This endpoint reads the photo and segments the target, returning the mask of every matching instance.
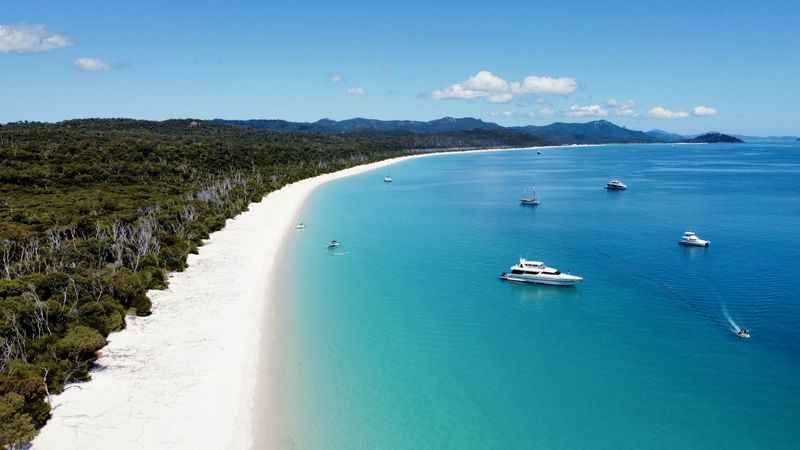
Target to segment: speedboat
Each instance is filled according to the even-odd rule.
[[[617,179],[612,179],[607,183],[606,188],[608,190],[626,190],[628,186],[624,184],[621,180]]]
[[[384,177],[384,181],[385,183],[389,183],[393,182],[393,181],[392,177],[387,175],[387,176]]]
[[[339,241],[335,240],[333,240],[329,242],[328,247],[330,249],[338,247],[341,245]]]
[[[710,245],[710,241],[701,239],[693,232],[687,230],[679,241],[680,245],[690,246],[707,247]]]
[[[296,229],[304,229],[305,227],[304,223],[302,222],[301,222],[296,225]]]
[[[743,328],[736,332],[737,337],[747,339],[751,338],[751,336],[749,330],[745,328]]]
[[[530,261],[521,257],[518,263],[510,268],[510,272],[505,272],[501,274],[500,278],[504,280],[511,281],[542,284],[560,286],[572,286],[582,281],[582,277],[560,272],[558,269],[546,266],[543,262],[535,261]]]
[[[541,155],[543,153],[541,151],[537,151],[537,155]]]
[[[532,188],[532,194],[529,196],[523,196],[520,200],[520,204],[526,206],[538,206],[540,202],[539,201],[536,195],[535,189]]]

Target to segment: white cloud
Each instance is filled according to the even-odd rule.
[[[338,83],[344,80],[344,76],[340,73],[331,73],[329,77],[330,82],[334,83]]]
[[[0,25],[0,52],[7,53],[31,53],[42,52],[65,47],[72,45],[71,39],[66,36],[57,34],[50,33],[44,25]]]
[[[634,109],[636,104],[633,100],[619,101],[611,97],[606,103],[609,107],[613,108],[616,116],[623,117],[638,117],[639,113]]]
[[[452,99],[469,99],[484,98],[491,103],[508,103],[517,95],[534,94],[549,94],[566,95],[575,91],[577,86],[575,80],[571,78],[557,78],[534,76],[529,76],[520,81],[510,82],[486,70],[482,70],[461,83],[457,83],[443,89],[433,91],[431,95],[435,100]]]
[[[528,76],[521,82],[511,82],[512,92],[520,94],[531,94],[535,93],[544,94],[548,94],[567,95],[572,93],[578,88],[575,80],[571,78],[557,78],[533,76]]]
[[[489,112],[489,116],[494,117],[501,117],[506,118],[511,117],[513,116],[513,112],[509,111],[499,111],[501,112],[495,111]]]
[[[363,96],[367,94],[366,90],[364,88],[360,87],[355,87],[357,88],[351,88],[346,91],[346,94],[350,96]]]
[[[488,71],[482,70],[462,83],[463,87],[468,90],[492,92],[506,92],[509,90],[509,86],[508,82]]]
[[[575,105],[571,106],[569,110],[566,113],[567,116],[574,117],[604,117],[608,115],[608,111],[604,109],[598,104],[588,105],[583,106]]]
[[[83,58],[79,58],[75,60],[75,65],[82,70],[87,71],[99,72],[100,71],[106,71],[111,69],[111,66],[99,59],[93,58],[89,58],[85,57]]]
[[[648,111],[648,115],[652,118],[663,119],[686,118],[689,114],[683,111],[672,111],[667,109],[660,106],[656,106]]]
[[[714,108],[702,105],[700,105],[693,108],[692,113],[695,116],[710,116],[717,115],[718,111]]]

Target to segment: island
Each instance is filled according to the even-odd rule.
[[[684,142],[695,143],[741,143],[745,142],[736,137],[720,133],[711,132],[713,133],[706,133],[687,140]]]

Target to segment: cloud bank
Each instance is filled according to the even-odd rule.
[[[648,111],[648,116],[652,118],[663,119],[687,118],[689,115],[686,111],[672,111],[665,108],[661,106],[656,106]]]
[[[718,114],[718,111],[714,108],[702,105],[700,105],[693,108],[692,113],[695,116],[713,116]]]
[[[83,58],[79,58],[75,61],[75,65],[80,69],[84,71],[89,71],[96,72],[107,71],[111,69],[111,66],[99,59],[93,58],[89,58],[85,57]]]
[[[508,81],[486,70],[482,70],[460,83],[454,84],[446,88],[433,91],[431,97],[436,100],[453,99],[473,99],[482,98],[492,103],[508,103],[516,96],[528,94],[543,94],[566,95],[573,93],[577,88],[577,82],[571,78],[556,78],[545,76],[528,76],[520,81]]]
[[[37,53],[66,47],[72,45],[71,39],[66,36],[49,32],[44,25],[0,25],[0,52],[7,53]]]
[[[585,117],[606,117],[609,112],[597,104],[583,106],[575,105],[570,107],[568,111],[566,111],[566,115],[570,117],[578,118]]]
[[[614,109],[615,116],[622,117],[638,117],[639,113],[634,109],[636,104],[633,100],[619,101],[613,98],[612,98],[607,101],[607,105]]]

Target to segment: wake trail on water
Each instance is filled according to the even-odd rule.
[[[728,311],[727,306],[724,301],[721,301],[721,306],[723,314],[731,328],[731,332],[737,333],[741,331],[741,329],[731,316]]]

